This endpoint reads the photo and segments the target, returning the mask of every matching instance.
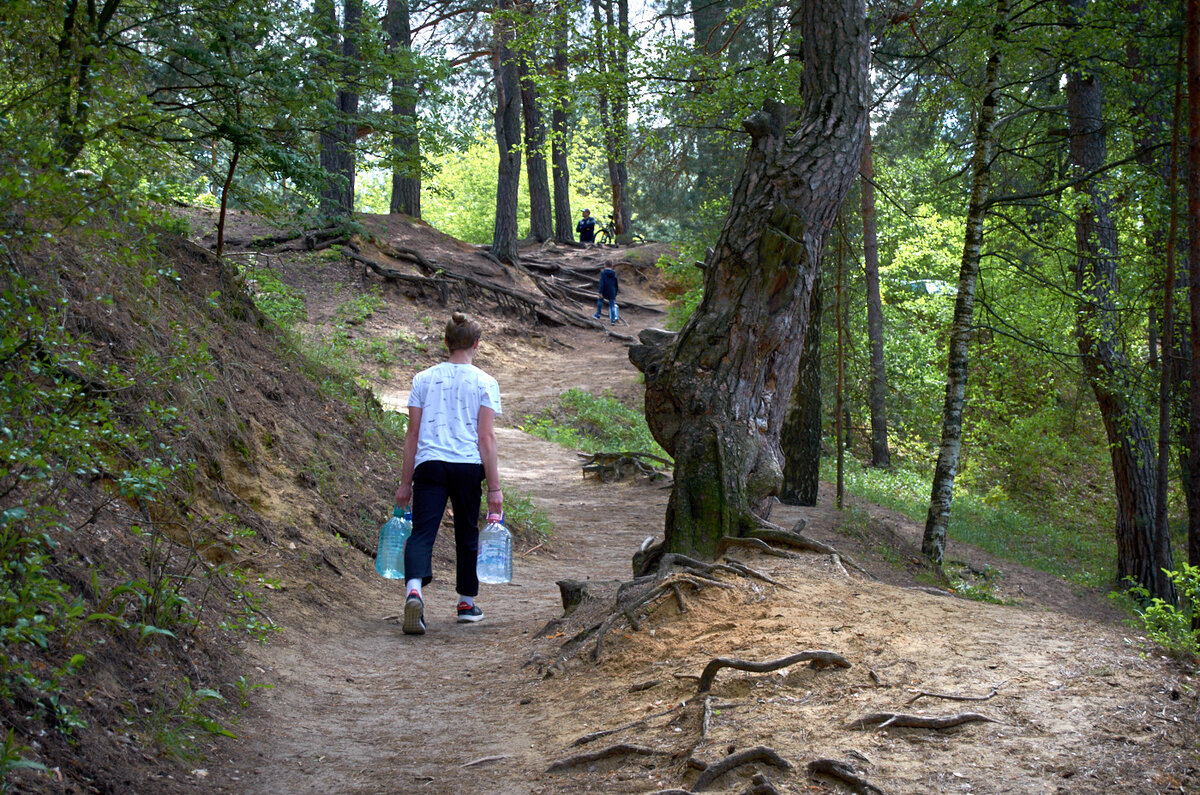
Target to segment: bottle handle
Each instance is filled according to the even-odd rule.
[[[499,523],[503,524],[503,514],[498,514],[491,513],[487,514],[486,523],[489,524],[495,523]]]

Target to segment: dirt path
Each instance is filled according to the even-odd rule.
[[[509,427],[498,428],[502,481],[532,498],[555,525],[550,547],[516,559],[512,584],[483,587],[479,600],[486,619],[475,626],[455,624],[453,571],[435,570],[436,581],[425,590],[428,631],[424,637],[404,636],[397,621],[403,585],[379,580],[365,559],[358,602],[316,617],[306,626],[290,627],[278,640],[250,649],[255,664],[276,686],[258,691],[240,732],[246,739],[225,767],[211,772],[212,791],[236,793],[526,793],[533,777],[545,770],[547,749],[536,746],[530,734],[541,718],[530,685],[528,638],[562,611],[557,579],[628,579],[631,553],[647,535],[660,534],[667,492],[644,482],[606,486],[582,476],[577,454]],[[572,385],[591,390],[634,388],[637,372],[628,364],[625,346],[599,333],[576,338],[577,345],[595,341],[584,356],[577,348],[547,353],[536,361],[503,360],[510,371],[493,370],[501,379],[506,423],[513,424]],[[384,402],[403,405],[406,391],[400,388],[383,394]],[[648,314],[619,329],[626,334],[655,318]],[[491,365],[504,355],[493,349]]]
[[[485,341],[478,363],[500,379],[505,411],[500,437],[502,478],[512,488],[531,496],[555,523],[553,544],[518,558],[512,585],[484,587],[480,601],[487,618],[479,625],[454,624],[452,584],[443,568],[426,594],[428,635],[404,637],[397,622],[402,587],[379,580],[366,556],[347,550],[337,593],[291,595],[299,607],[283,636],[249,652],[272,690],[255,692],[235,743],[214,746],[200,788],[226,793],[573,793],[588,791],[641,793],[685,785],[697,775],[692,763],[712,763],[732,749],[768,745],[795,766],[789,771],[765,769],[779,792],[846,792],[846,788],[807,776],[803,764],[818,757],[843,759],[889,793],[1133,793],[1200,792],[1196,762],[1197,685],[1190,671],[1145,649],[1101,602],[1059,580],[1003,563],[1017,605],[982,604],[922,590],[902,561],[917,529],[869,507],[869,527],[848,530],[826,494],[818,509],[779,509],[778,521],[809,520],[811,534],[858,556],[880,579],[852,576],[829,554],[786,560],[749,553],[739,556],[779,584],[735,578],[725,587],[686,592],[686,613],[667,599],[642,616],[638,632],[622,624],[610,632],[599,664],[565,664],[548,680],[541,676],[563,640],[533,638],[561,609],[557,579],[623,580],[629,578],[631,554],[646,536],[660,536],[667,491],[644,482],[607,485],[582,478],[575,453],[523,434],[513,426],[571,386],[632,396],[641,390],[624,345],[601,332],[576,331],[521,346]],[[852,661],[851,669],[817,670],[799,666],[767,674],[722,673],[708,702],[695,700],[695,675],[716,655],[768,661],[804,649],[832,649]],[[994,721],[941,732],[903,728],[863,731],[852,728],[855,718],[880,710],[936,714],[979,711]],[[549,763],[580,752],[572,743],[591,731],[629,726],[581,750],[631,742],[650,753],[547,773]],[[711,792],[746,792],[747,776],[726,775]],[[662,319],[646,312],[618,330],[628,335]],[[408,384],[396,380],[382,397],[402,406]],[[911,702],[921,692],[983,698],[966,704],[934,696]],[[961,544],[951,547],[959,558],[994,562]]]

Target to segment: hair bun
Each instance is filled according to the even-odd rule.
[[[452,322],[457,325],[462,325],[468,322],[466,315],[460,312],[454,312],[452,315]]]

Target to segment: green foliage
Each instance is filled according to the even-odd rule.
[[[642,412],[630,408],[608,394],[598,396],[573,387],[560,396],[558,405],[536,417],[526,417],[521,430],[574,449],[596,452],[643,452],[666,458],[666,454],[653,439]]]
[[[0,749],[0,794],[6,795],[10,790],[10,783],[9,774],[14,771],[23,770],[30,770],[42,773],[49,773],[49,769],[44,765],[28,759],[24,756],[30,749],[17,743],[14,738],[14,730],[10,728]]]
[[[275,271],[265,267],[241,268],[247,286],[260,310],[283,328],[288,329],[307,319],[307,311],[303,292],[284,284]]]
[[[1178,570],[1164,570],[1176,588],[1180,601],[1180,606],[1170,604],[1157,597],[1152,598],[1145,587],[1131,583],[1130,588],[1123,593],[1115,592],[1109,596],[1132,609],[1137,615],[1128,623],[1145,631],[1148,639],[1173,655],[1194,662],[1200,661],[1200,571],[1200,567],[1182,563]]]
[[[956,489],[953,512],[948,530],[950,538],[974,545],[1003,558],[1053,574],[1082,585],[1097,586],[1112,582],[1116,557],[1115,540],[1110,534],[1098,534],[1091,528],[1052,519],[1047,515],[1033,516],[996,492],[982,495],[964,489]],[[844,474],[847,493],[900,512],[923,525],[928,509],[931,490],[931,476],[901,467],[889,470],[864,467],[849,459]],[[833,477],[831,460],[822,459],[823,477]]]
[[[185,762],[194,761],[203,757],[195,732],[200,731],[216,736],[223,736],[236,739],[236,735],[209,714],[212,707],[224,704],[225,698],[214,688],[194,688],[189,680],[184,679],[178,687],[159,685],[148,705],[131,701],[126,704],[126,724],[143,733],[160,750]]]

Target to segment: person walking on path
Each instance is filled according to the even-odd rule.
[[[614,325],[619,321],[619,310],[615,299],[619,290],[617,273],[611,266],[607,265],[601,270],[598,286],[599,296],[597,300],[596,311],[593,317],[599,319],[603,310],[605,301],[608,301],[610,323]]]
[[[576,230],[579,235],[580,242],[584,244],[590,244],[594,243],[595,235],[595,227],[596,223],[595,219],[591,217],[590,210],[586,208],[582,210],[582,218],[577,224]]]
[[[479,537],[478,521],[482,482],[487,481],[487,514],[503,514],[503,496],[500,486],[494,417],[502,413],[498,381],[472,363],[480,345],[481,329],[479,323],[456,311],[444,328],[448,360],[415,375],[408,404],[409,416],[401,478],[395,497],[396,505],[411,505],[413,528],[404,553],[407,597],[404,604],[402,629],[405,634],[420,635],[426,633],[422,588],[433,580],[432,550],[448,499],[453,508],[456,552],[457,622],[470,623],[481,621],[484,614],[474,602],[480,588],[476,572]]]

